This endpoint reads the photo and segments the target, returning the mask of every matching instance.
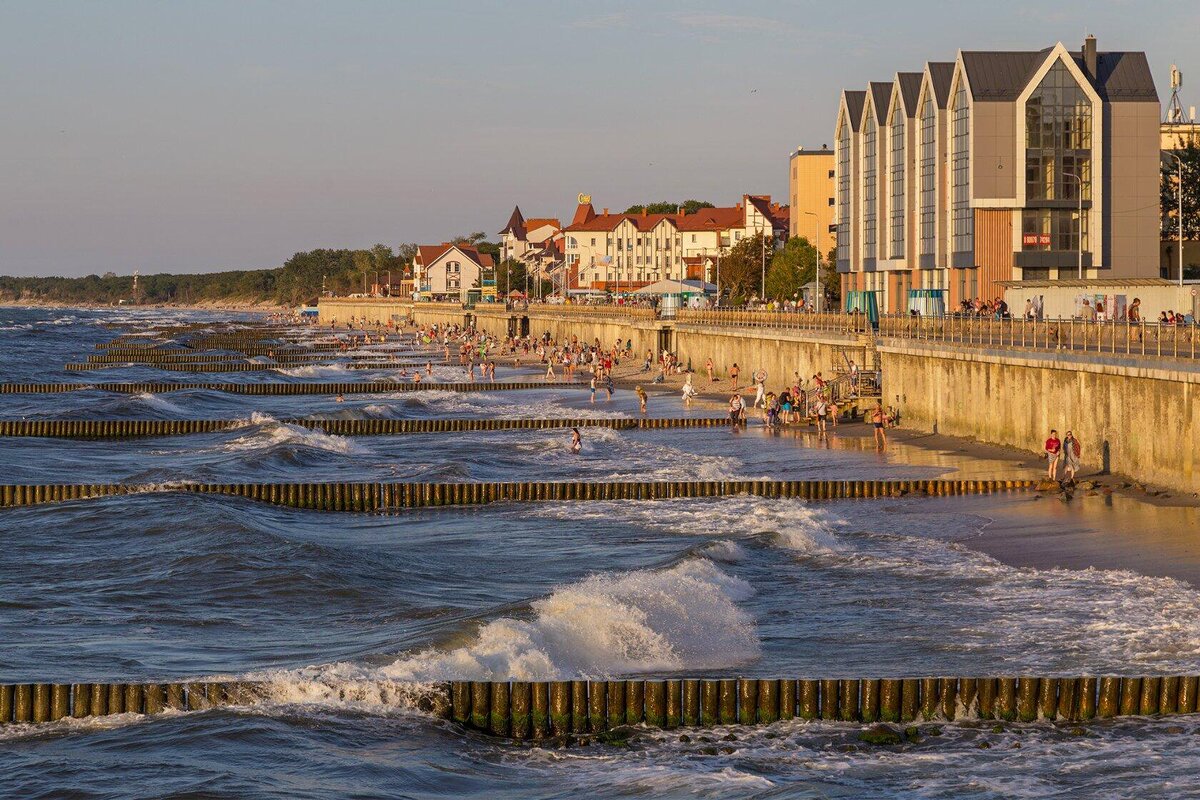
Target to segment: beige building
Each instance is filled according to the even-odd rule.
[[[414,299],[426,301],[451,301],[466,302],[472,293],[483,296],[485,278],[495,281],[491,274],[494,267],[492,255],[480,253],[473,245],[446,243],[439,245],[418,246],[413,262]]]
[[[823,258],[836,245],[836,236],[832,227],[835,207],[834,184],[834,151],[823,145],[820,150],[806,150],[802,147],[793,152],[789,159],[789,181],[790,237],[806,237],[811,243],[816,236],[816,244]]]
[[[844,289],[877,290],[882,310],[904,311],[910,288],[945,288],[951,307],[963,299],[1001,296],[1000,281],[1084,279],[1136,278],[1158,276],[1159,101],[1144,53],[1097,51],[1095,39],[1089,36],[1078,53],[1060,44],[1037,52],[959,52],[954,62],[930,62],[921,73],[899,73],[890,81],[871,83],[866,91],[843,91],[835,131],[835,168],[838,245],[837,263]]]
[[[567,267],[573,277],[571,288],[622,291],[638,288],[665,279],[696,279],[718,284],[719,256],[743,239],[764,233],[775,247],[783,243],[789,233],[789,208],[772,202],[770,195],[746,195],[733,207],[699,209],[693,213],[655,214],[610,214],[607,208],[597,215],[590,203],[579,204],[572,223],[565,229]]]

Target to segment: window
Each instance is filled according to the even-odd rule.
[[[828,171],[828,178],[830,179],[834,179],[835,177],[835,170],[832,169]]]
[[[1026,202],[1065,200],[1078,200],[1080,188],[1085,202],[1091,201],[1091,185],[1092,109],[1090,100],[1062,62],[1058,61],[1051,68],[1026,103]]]
[[[828,200],[828,206],[832,208],[835,204],[835,198],[833,197],[829,197]]]
[[[597,242],[597,241],[596,237],[591,237],[591,246],[595,247]]]
[[[952,242],[952,253],[973,252],[973,211],[970,206],[969,106],[964,85],[960,82],[953,99],[952,110],[951,135],[952,154],[951,158],[952,180],[951,184]]]
[[[1080,219],[1076,209],[1025,208],[1022,212],[1022,251],[1059,251],[1074,252],[1079,250],[1082,238],[1083,251],[1088,249],[1087,222],[1086,214]]]
[[[890,185],[890,258],[903,258],[905,254],[905,142],[906,120],[898,104],[894,109],[889,127],[891,142],[889,163],[891,172]]]
[[[850,136],[848,120],[844,120],[838,131],[836,144],[837,174],[837,260],[839,265],[848,266],[850,257]]]
[[[691,242],[694,243],[697,241],[697,235],[695,234],[691,234]]]
[[[877,131],[873,113],[869,113],[863,129],[863,166],[862,177],[863,199],[863,224],[864,258],[876,258],[877,224],[877,148],[876,137]]]
[[[924,98],[919,110],[920,128],[919,163],[920,189],[920,254],[932,257],[936,252],[936,120],[937,112],[931,97],[927,94]]]

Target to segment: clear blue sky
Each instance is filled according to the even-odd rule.
[[[597,206],[620,208],[644,200],[699,198],[726,205],[745,192],[786,196],[788,151],[830,141],[838,91],[953,56],[957,49],[1039,49],[1060,40],[1075,49],[1086,31],[1098,36],[1100,49],[1147,50],[1164,104],[1172,61],[1185,72],[1185,104],[1200,105],[1200,58],[1194,53],[1200,6],[1182,2],[815,2],[526,2],[519,0],[352,2],[0,2],[0,274],[28,275],[186,271],[277,266],[298,249],[439,241],[460,231],[499,231],[516,201],[527,215],[570,215],[577,192],[590,192]]]

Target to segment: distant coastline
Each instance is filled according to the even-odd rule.
[[[116,309],[166,309],[220,311],[259,311],[268,313],[272,312],[287,311],[291,307],[268,301],[248,301],[222,300],[202,301],[191,303],[154,303],[128,304],[76,302],[30,299],[13,300],[0,300],[0,308],[45,308]]]

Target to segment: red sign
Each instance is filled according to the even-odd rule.
[[[1023,245],[1028,246],[1033,245],[1037,245],[1039,242],[1039,238],[1038,234],[1024,234],[1022,240]]]
[[[1051,243],[1051,235],[1042,233],[1044,234],[1023,234],[1022,239],[1023,246],[1049,246]]]
[[[1045,246],[1049,246],[1051,243],[1051,236],[1048,234],[1039,234],[1039,245]]]

